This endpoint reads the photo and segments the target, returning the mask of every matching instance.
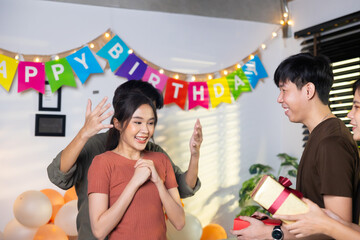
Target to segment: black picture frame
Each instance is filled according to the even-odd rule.
[[[49,83],[49,82],[46,81],[45,84],[45,90],[44,94],[40,93],[39,94],[39,111],[61,111],[61,88],[59,88],[56,92],[52,93],[51,90]]]
[[[35,119],[35,136],[65,136],[66,116],[67,115],[62,115],[42,114],[36,114]]]

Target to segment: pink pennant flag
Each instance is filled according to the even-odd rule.
[[[166,84],[168,78],[166,75],[162,74],[158,71],[148,66],[142,79],[144,80],[142,81],[146,81],[153,85],[154,87],[158,89],[162,92]]]
[[[189,106],[188,108],[189,110],[197,106],[201,106],[207,109],[209,108],[209,96],[208,87],[206,82],[190,82],[188,88],[189,93],[188,96]]]
[[[18,92],[21,92],[30,88],[32,88],[43,94],[44,94],[45,90],[45,76],[44,63],[34,62],[23,62],[21,60],[18,66]]]

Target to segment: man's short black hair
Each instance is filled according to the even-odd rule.
[[[358,79],[358,80],[354,82],[353,87],[353,95],[355,95],[356,90],[360,89],[360,79]]]
[[[153,101],[155,101],[155,104],[157,109],[161,109],[163,106],[163,98],[160,91],[152,86],[150,83],[139,80],[130,80],[122,84],[115,90],[113,100],[112,102],[114,107],[117,101],[117,97],[129,92],[139,92],[143,94],[149,98]]]
[[[309,53],[301,53],[289,57],[280,63],[274,74],[274,81],[278,88],[280,83],[284,83],[290,81],[296,85],[298,89],[300,89],[309,82],[313,83],[315,85],[315,89],[321,101],[327,106],[329,98],[329,93],[331,89],[333,82],[333,74],[329,59],[323,55],[315,56]]]

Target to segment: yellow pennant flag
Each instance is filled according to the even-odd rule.
[[[12,58],[0,54],[0,85],[2,85],[9,93],[10,88],[14,78],[18,65],[19,61],[16,60]]]
[[[212,108],[214,108],[222,102],[227,103],[231,103],[230,91],[227,80],[224,76],[224,78],[215,79],[207,81],[208,89],[211,101]]]

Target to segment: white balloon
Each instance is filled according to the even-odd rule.
[[[52,207],[51,202],[47,196],[43,193],[39,191],[31,190],[32,191],[27,191],[19,195],[15,201],[13,207],[14,215],[17,221],[25,226],[34,228],[35,227],[39,227],[45,224],[50,220],[52,213]]]
[[[72,236],[77,236],[78,234],[76,224],[76,218],[78,213],[77,204],[77,200],[73,200],[68,202],[60,208],[58,212],[55,217],[54,224],[56,225],[66,232],[67,235]]]
[[[166,222],[167,232],[167,236],[168,240],[200,240],[202,233],[202,226],[199,220],[193,215],[189,213],[185,213],[185,225],[183,229],[179,231],[177,231],[175,227],[174,227],[168,219]]]
[[[5,227],[3,235],[3,238],[0,237],[0,239],[9,240],[33,240],[34,237],[38,228],[30,228],[20,224],[15,218],[9,222]]]

